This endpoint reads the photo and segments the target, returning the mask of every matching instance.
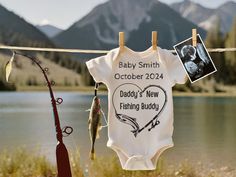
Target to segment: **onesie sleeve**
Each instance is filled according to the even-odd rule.
[[[182,64],[177,56],[172,54],[169,50],[165,50],[165,59],[167,70],[168,73],[171,81],[174,87],[175,84],[184,84],[187,80],[187,75]]]
[[[90,73],[93,78],[97,83],[102,82],[105,84],[107,84],[109,81],[110,75],[111,77],[112,67],[113,55],[110,54],[113,52],[109,52],[107,55],[101,56],[90,60],[86,62],[87,67]]]

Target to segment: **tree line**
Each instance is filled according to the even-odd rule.
[[[221,83],[227,85],[232,85],[236,84],[236,52],[219,52],[215,53],[210,53],[210,55],[216,65],[217,71],[213,76],[217,83]],[[236,18],[235,18],[232,26],[230,31],[224,35],[220,32],[220,21],[218,21],[214,28],[209,31],[205,40],[206,47],[209,48],[236,48]]]

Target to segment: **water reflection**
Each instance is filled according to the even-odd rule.
[[[174,110],[175,120],[174,139],[175,147],[163,153],[165,158],[177,163],[187,158],[193,161],[200,161],[218,164],[222,164],[232,166],[236,166],[236,121],[235,116],[236,98],[187,97],[178,97],[174,99]],[[55,154],[56,140],[50,100],[48,93],[27,92],[27,93],[6,93],[0,93],[0,149],[14,149],[19,146],[24,146],[29,149],[33,149],[40,146],[41,153],[47,155],[50,160],[55,161]],[[62,126],[67,125],[74,127],[74,131],[69,137],[65,138],[65,143],[70,151],[80,148],[82,161],[87,162],[90,144],[87,127],[88,112],[85,112],[90,106],[93,96],[80,93],[73,93],[59,92],[55,94],[63,98],[64,102],[59,107],[59,112]],[[107,135],[107,129],[101,130],[101,137],[96,143],[97,154],[107,156],[116,154],[106,147]],[[101,100],[105,113],[107,113],[107,96],[101,96]]]
[[[236,99],[234,98],[222,98],[200,97],[194,98],[176,98],[175,101],[175,135],[174,133],[176,147],[173,153],[180,154],[180,158],[187,158],[193,161],[200,161],[212,163],[219,165],[224,164],[224,165],[228,164],[235,166],[236,150],[235,151],[236,144],[235,140],[236,132],[235,130],[236,126],[236,121],[234,117],[235,111]]]

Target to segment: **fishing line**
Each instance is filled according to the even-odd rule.
[[[100,110],[102,114],[103,118],[105,122],[105,125],[101,126],[101,128],[104,128],[108,127],[108,122],[105,114],[101,106]],[[100,83],[95,83],[94,92],[94,96],[97,96],[97,94]],[[87,112],[91,111],[91,109],[87,109],[87,110],[84,111]]]
[[[108,123],[107,119],[103,110],[101,108],[101,112],[103,116],[103,120],[104,119],[106,125],[102,126],[101,127],[101,128],[105,128],[108,127]]]
[[[104,112],[102,109],[102,108],[101,106],[100,110],[103,116],[103,118],[105,122],[106,125],[101,126],[101,128],[103,128],[108,127],[108,123]],[[96,97],[97,95],[97,93],[100,83],[95,83],[94,94]],[[100,104],[101,104],[101,103],[100,102]]]

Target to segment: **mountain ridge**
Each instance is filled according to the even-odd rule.
[[[135,50],[143,50],[149,46],[151,37],[151,31],[159,31],[158,44],[162,47],[170,49],[177,42],[189,37],[190,37],[192,28],[198,28],[199,34],[200,32],[204,38],[205,34],[205,31],[180,16],[180,14],[176,12],[165,4],[155,0],[149,0],[148,3],[143,0],[139,0],[137,4],[135,0],[124,0],[117,2],[112,0],[99,5],[92,10],[85,16],[76,22],[66,30],[59,34],[53,38],[55,43],[63,47],[89,49],[110,49],[118,46],[118,31],[124,31],[125,33],[126,44],[133,48]],[[139,11],[141,7],[142,11]],[[125,5],[121,3],[126,3]]]
[[[34,26],[13,12],[10,11],[4,7],[0,5],[0,45],[10,45],[15,46],[32,47],[55,48],[56,46],[47,36]],[[62,67],[65,69],[70,70],[75,73],[80,73],[80,66],[78,62],[71,59],[69,55],[63,53],[51,52],[45,52],[25,51],[21,51],[22,53],[31,55],[32,56],[36,56],[39,54],[46,60],[45,63],[53,63],[51,65],[55,71],[52,72],[55,73],[59,70],[63,71]],[[22,73],[30,77],[34,75],[33,68],[29,67],[30,69],[26,70],[22,70]],[[10,50],[1,50],[0,53],[1,56],[6,56],[5,58],[9,57]],[[0,67],[4,67],[6,63],[2,63]],[[25,63],[20,66],[25,67]],[[67,81],[70,79],[66,79]],[[0,80],[0,84],[2,83]]]
[[[23,18],[19,16],[12,11],[10,11],[6,8],[0,4],[0,17],[1,15],[0,22],[0,42],[9,45],[18,45],[23,44],[26,46],[47,46],[51,47],[54,46],[53,42],[43,33],[39,30],[33,25],[29,23]]]
[[[206,30],[209,30],[215,26],[220,19],[222,33],[225,33],[229,31],[234,19],[236,16],[236,2],[232,1],[228,1],[222,4],[216,8],[209,8],[205,7],[198,3],[194,2],[190,0],[186,0],[172,4],[169,6],[179,13],[185,18],[189,19],[192,22],[198,25]]]

